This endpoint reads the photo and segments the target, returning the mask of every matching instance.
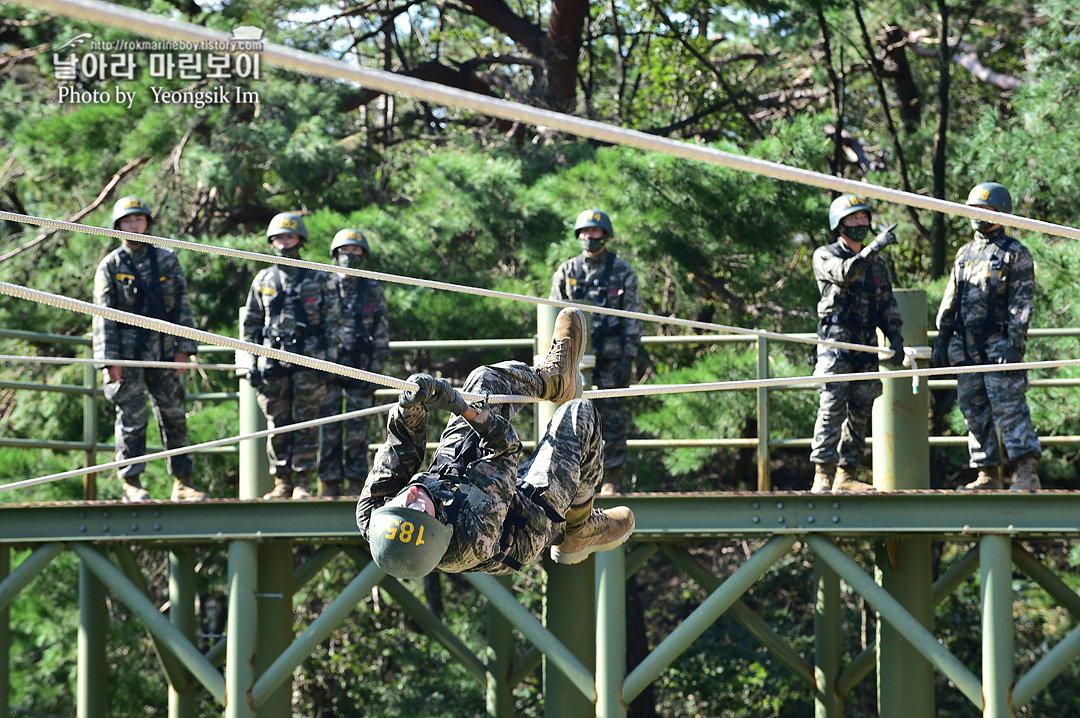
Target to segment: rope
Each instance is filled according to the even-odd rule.
[[[207,442],[116,461],[1,485],[0,491],[18,489],[123,467],[133,464],[170,457],[193,452],[199,450],[219,447],[250,439],[266,438],[273,435],[297,431],[339,421],[373,415],[389,411],[395,404],[391,403],[337,415],[265,430],[249,434],[230,437]]]
[[[46,357],[15,355],[0,355],[0,362],[11,362],[49,364],[89,364],[115,366],[124,366],[145,368],[195,370],[234,370],[245,368],[232,364],[221,364],[189,362],[185,364],[176,362],[124,360],[115,359],[105,360],[86,358]]]
[[[1080,239],[1080,229],[1015,215],[995,212],[935,198],[726,152],[705,146],[669,139],[574,116],[468,92],[382,70],[352,66],[340,61],[270,43],[264,43],[260,55],[263,62],[308,75],[357,83],[367,88],[390,94],[399,93],[424,101],[473,110],[483,115],[540,126],[578,136],[649,151],[655,151],[740,171],[840,192],[848,192],[892,203],[993,222],[1030,231]],[[13,0],[18,4],[159,39],[197,43],[206,42],[227,43],[232,39],[228,33],[170,19],[96,0]]]
[[[14,213],[0,210],[0,218],[15,222],[140,242],[166,247],[207,253],[226,257],[249,260],[341,274],[424,288],[450,291],[503,300],[519,301],[539,305],[578,308],[582,311],[709,331],[746,335],[767,339],[856,351],[876,353],[885,360],[892,355],[892,350],[887,348],[772,332],[623,310],[529,296],[432,280],[344,267],[305,260],[282,257],[150,235],[137,234],[124,231]]]

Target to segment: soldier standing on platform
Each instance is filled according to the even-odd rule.
[[[325,272],[275,264],[256,274],[248,296],[242,338],[246,341],[330,361],[337,361],[337,349],[341,344],[341,321],[340,300],[333,276]],[[319,371],[259,356],[254,358],[248,372],[249,383],[258,390],[258,401],[271,429],[318,418],[326,391],[327,375]],[[317,428],[272,435],[267,441],[267,451],[276,486],[263,497],[272,499],[310,498],[309,486],[315,472],[319,453]],[[297,258],[308,236],[302,217],[294,213],[281,213],[272,218],[267,230],[267,238],[278,256]]]
[[[122,323],[95,317],[93,321],[93,345],[95,359],[105,364],[105,396],[116,408],[115,430],[116,460],[122,460],[145,455],[148,422],[146,397],[149,393],[165,450],[188,446],[184,387],[179,377],[198,348],[193,341]],[[175,254],[171,251],[129,239],[122,239],[122,246],[105,257],[97,268],[94,285],[94,303],[100,305],[193,328],[193,318],[184,272]],[[152,222],[151,210],[139,197],[129,196],[116,201],[112,213],[113,229],[146,235]],[[170,500],[202,500],[207,496],[190,485],[194,463],[186,453],[166,459],[167,471],[175,478]],[[123,501],[140,502],[152,498],[139,479],[147,464],[137,463],[120,468],[118,473],[123,482]],[[146,361],[175,361],[178,369],[126,367],[108,365],[114,359]]]
[[[614,236],[612,223],[604,211],[589,209],[580,213],[575,223],[574,232],[582,249],[581,255],[562,263],[553,277],[549,299],[588,303],[596,306],[635,312],[642,311],[642,301],[637,276],[630,264],[608,249],[607,244]],[[592,346],[596,361],[592,382],[599,389],[628,387],[632,378],[632,361],[637,354],[643,329],[641,320],[592,313]],[[605,456],[603,480],[600,495],[609,495],[618,491],[627,456],[627,439],[630,421],[624,398],[599,399],[594,403],[601,414]]]
[[[834,341],[876,346],[878,327],[887,338],[894,353],[888,363],[899,367],[904,359],[901,317],[893,293],[887,266],[879,254],[881,250],[897,241],[891,227],[884,229],[869,245],[862,245],[870,230],[871,210],[861,197],[849,193],[833,200],[829,212],[829,224],[836,242],[814,250],[813,269],[821,295],[818,305],[818,338]],[[810,459],[815,466],[814,482],[811,491],[817,493],[832,491],[874,491],[873,485],[858,480],[858,471],[874,399],[882,394],[882,383],[877,379],[854,382],[828,382],[822,385]],[[878,354],[838,349],[819,345],[815,376],[878,371]]]
[[[369,278],[334,274],[342,309],[342,343],[338,349],[338,362],[356,368],[381,374],[383,361],[389,354],[388,310],[383,287],[379,281]],[[349,480],[349,493],[359,494],[367,475],[371,419],[365,417],[346,420],[343,432],[342,421],[322,426],[322,445],[319,464],[319,479],[323,496],[338,496],[342,494],[342,480]],[[359,380],[333,376],[328,378],[328,386],[321,416],[328,417],[342,413],[343,394],[346,413],[372,407],[376,385]],[[334,236],[330,251],[334,264],[360,270],[370,254],[369,240],[357,229],[342,229]]]
[[[1019,241],[1006,234],[1003,225],[973,218],[974,239],[958,251],[937,318],[939,333],[933,348],[934,366],[958,366],[982,364],[1015,364],[1023,361],[1029,324],[1033,315],[1034,263],[1031,254]],[[958,404],[967,424],[970,466],[979,470],[976,479],[958,490],[1003,489],[1000,472],[1003,461],[997,433],[998,429],[1009,458],[1017,462],[1017,471],[1011,490],[1036,490],[1042,488],[1036,469],[1042,449],[1033,425],[1026,397],[1029,382],[1026,371],[958,374]],[[1012,197],[1004,186],[991,182],[975,185],[965,204],[1004,213],[1012,213]]]

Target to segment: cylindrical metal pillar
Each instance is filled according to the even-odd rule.
[[[1009,699],[1015,677],[1014,652],[1012,574],[1012,549],[1010,536],[1002,535],[988,535],[980,537],[980,574],[982,613],[982,651],[984,711],[983,718],[1010,718],[1015,715]]]
[[[881,491],[929,489],[929,394],[925,387],[915,394],[911,379],[884,379],[882,396],[875,402],[873,413],[873,462],[874,484]],[[935,715],[933,667],[893,626],[879,617],[877,624],[877,674],[879,715],[883,718],[905,718],[912,715]],[[877,582],[926,628],[931,628],[933,613],[931,557],[931,540],[923,536],[883,542],[876,558]],[[920,290],[894,290],[902,318],[904,341],[907,346],[926,345],[927,294]]]
[[[196,628],[195,603],[196,588],[195,581],[195,570],[196,562],[195,549],[191,547],[179,547],[170,552],[170,570],[169,591],[170,601],[169,618],[171,623],[188,639],[194,643]],[[186,686],[169,686],[169,718],[196,718],[196,698],[194,681],[189,680]]]
[[[758,491],[771,491],[772,487],[771,482],[769,429],[769,395],[767,387],[760,387],[757,391],[758,421],[757,433],[758,443],[757,459],[758,471]],[[757,374],[759,379],[766,379],[769,375],[768,350],[768,340],[764,337],[759,337],[757,343]]]
[[[93,364],[84,364],[84,386],[91,391],[83,397],[83,440],[89,447],[85,453],[85,461],[84,466],[89,467],[97,464],[97,453],[96,448],[98,425],[97,382],[98,370]],[[84,476],[84,500],[92,501],[97,500],[96,473],[89,473]],[[87,347],[87,358],[93,358],[93,352],[92,347]]]
[[[492,718],[511,718],[514,712],[514,705],[512,691],[509,681],[513,665],[513,624],[502,614],[489,604],[486,617],[487,646],[486,651],[486,703],[487,715]],[[494,578],[509,591],[512,584],[512,577],[499,575]]]
[[[106,718],[106,690],[107,683],[106,642],[108,618],[104,583],[87,567],[86,562],[79,562],[79,607],[80,611],[77,652],[77,718]]]
[[[293,542],[288,540],[277,540],[259,545],[258,580],[259,590],[257,594],[259,625],[256,641],[256,674],[261,675],[291,644],[294,638],[293,625]],[[258,718],[292,718],[292,681],[286,681],[257,707]]]
[[[814,614],[815,648],[815,718],[843,718],[843,704],[836,687],[841,655],[841,613],[839,579],[835,571],[820,560],[814,560],[815,603]]]
[[[266,439],[244,439],[239,442],[239,498],[245,499],[259,498],[272,489],[269,471],[269,461],[266,450]],[[239,378],[239,430],[242,436],[267,429],[265,417],[257,402],[257,391],[251,387],[245,376]],[[237,352],[236,363],[242,367],[251,355],[246,352]],[[243,326],[246,309],[241,307],[239,327]]]
[[[626,718],[628,708],[622,699],[622,687],[625,679],[627,658],[626,621],[626,557],[623,547],[595,554],[596,606],[596,652],[597,718]]]
[[[0,610],[0,716],[5,716],[9,714],[11,634],[10,629],[10,609],[6,607]],[[7,578],[10,572],[11,549],[6,545],[1,545],[0,550],[0,582]]]
[[[257,585],[258,545],[255,541],[237,540],[229,543],[228,570],[228,609],[225,718],[255,718],[256,714],[251,695],[256,675],[256,651],[258,627]]]

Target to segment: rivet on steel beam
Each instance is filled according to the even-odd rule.
[[[160,531],[161,527],[160,524],[155,523],[153,526],[154,530],[156,531]]]
[[[78,514],[78,518],[82,519],[86,518],[86,515],[84,511],[79,511]]]
[[[785,520],[783,516],[777,516],[777,523],[781,523],[780,524],[784,523]]]
[[[136,523],[132,523],[131,525],[131,529],[132,531],[136,531],[138,530],[138,526]]]
[[[756,509],[755,510],[759,508],[759,504],[757,501],[753,501],[751,505],[752,509]]]
[[[105,518],[109,518],[110,514],[109,515],[109,511],[103,511],[102,513],[102,517]]]
[[[132,510],[130,513],[130,515],[132,518],[136,518],[138,514],[136,510]]]
[[[779,510],[781,510],[784,508],[784,504],[783,503],[778,501],[776,504],[776,508]]]
[[[839,520],[839,516],[835,515],[833,516],[832,517],[832,521],[834,524],[839,523],[840,519]]]
[[[814,517],[812,516],[808,516],[806,519],[807,523],[814,523]]]
[[[78,530],[80,533],[84,533],[86,532],[86,528],[85,525],[79,525]]]
[[[107,524],[103,524],[102,529],[104,532],[108,532],[109,530],[109,525]]]
[[[814,508],[814,504],[811,500],[811,502],[807,502],[807,507],[808,509],[812,509]]]
[[[752,522],[756,524],[760,522],[760,521],[759,517],[755,515],[755,516],[752,517]]]
[[[832,504],[832,507],[835,511],[835,509],[839,509],[839,503],[834,501]]]

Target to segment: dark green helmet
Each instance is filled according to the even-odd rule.
[[[272,219],[268,227],[266,235],[268,241],[272,240],[274,236],[291,233],[299,235],[305,242],[308,238],[307,231],[303,219],[299,214],[291,212],[287,212],[278,214]]]
[[[421,578],[434,570],[448,548],[453,529],[425,512],[398,506],[385,506],[372,512],[369,525],[369,545],[374,562],[388,574],[397,578],[412,579]]]
[[[360,230],[354,229],[342,229],[335,234],[330,249],[330,256],[333,258],[337,249],[346,246],[358,246],[362,247],[367,255],[370,255],[370,248],[367,239]]]
[[[112,212],[112,220],[114,229],[118,229],[119,222],[123,217],[135,214],[143,214],[147,216],[148,224],[152,222],[152,214],[150,209],[146,203],[140,198],[136,196],[126,196],[118,200],[114,205]]]
[[[861,211],[865,211],[872,220],[872,212],[869,207],[861,196],[854,194],[845,194],[837,198],[831,203],[829,211],[829,224],[830,230],[836,230],[840,224],[841,220],[846,217]]]
[[[614,233],[611,221],[606,213],[597,209],[587,209],[579,214],[575,223],[574,231],[575,237],[580,229],[591,227],[599,227],[604,230],[608,238],[613,237]]]
[[[970,191],[965,204],[970,206],[979,205],[986,205],[994,207],[997,211],[1012,214],[1012,200],[1009,191],[1001,184],[994,182],[986,182],[975,185]]]

